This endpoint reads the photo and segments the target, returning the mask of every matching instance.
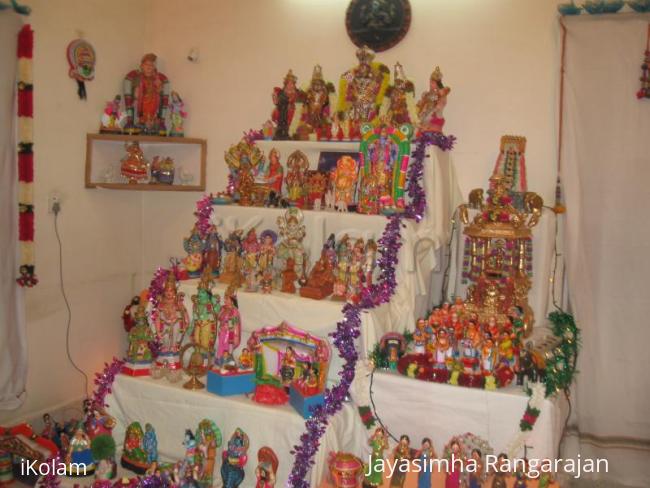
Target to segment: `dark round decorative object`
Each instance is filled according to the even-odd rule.
[[[361,47],[365,45],[376,52],[384,51],[398,44],[405,36],[410,26],[411,20],[411,8],[409,0],[352,0],[347,10],[346,17],[346,27],[349,36],[356,46]]]

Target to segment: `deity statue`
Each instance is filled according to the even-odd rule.
[[[277,239],[277,234],[269,229],[263,231],[260,237],[260,246],[258,262],[258,268],[259,272],[261,289],[262,293],[270,293],[272,290],[273,282],[275,277],[274,260],[276,254],[275,243]]]
[[[222,366],[224,356],[227,352],[232,358],[235,349],[238,347],[241,341],[241,317],[238,308],[237,299],[235,293],[235,288],[231,285],[224,294],[224,303],[218,315],[218,336],[217,347],[215,353],[215,365]]]
[[[254,183],[254,175],[259,173],[259,166],[263,163],[264,159],[262,151],[252,142],[242,140],[238,143],[231,146],[225,153],[224,158],[229,168],[230,172],[232,187],[232,195],[235,199],[239,199],[240,203],[244,205],[250,204],[251,193]],[[242,197],[245,202],[241,202]]]
[[[442,80],[442,74],[438,66],[430,76],[430,89],[422,94],[420,99],[417,104],[417,112],[419,121],[418,128],[421,132],[442,132],[445,121],[443,114],[450,88],[443,85]]]
[[[183,239],[183,247],[187,255],[182,261],[183,266],[187,272],[189,277],[196,277],[200,276],[204,262],[204,253],[206,249],[206,244],[200,234],[198,227],[195,225],[192,230],[189,237]]]
[[[352,258],[352,248],[351,241],[348,235],[346,234],[341,239],[337,245],[336,250],[336,267],[335,278],[333,286],[333,300],[343,300],[345,299],[349,281],[349,269]]]
[[[129,345],[127,353],[128,362],[136,364],[139,363],[146,363],[152,361],[152,353],[149,344],[153,339],[153,334],[146,315],[145,304],[141,303],[138,306],[135,316],[135,325],[129,332],[128,337]]]
[[[277,249],[277,256],[285,261],[289,258],[292,258],[300,276],[305,273],[304,268],[306,265],[306,255],[302,242],[306,234],[302,211],[294,207],[286,210],[284,216],[278,217],[277,222],[280,235],[282,239]]]
[[[156,62],[157,58],[155,54],[150,53],[143,56],[139,69],[128,73],[124,81],[124,97],[127,116],[127,122],[126,129],[131,132],[158,135],[167,135],[165,123],[168,109],[170,89],[167,77],[163,74],[157,71]]]
[[[140,474],[144,474],[149,465],[147,462],[147,454],[144,448],[144,432],[140,423],[138,421],[130,423],[126,429],[123,447],[123,452],[121,458],[121,465],[125,468]]]
[[[286,140],[290,139],[289,129],[294,115],[296,102],[299,96],[299,91],[296,85],[297,81],[297,77],[293,74],[292,70],[289,70],[283,81],[283,88],[275,87],[272,96],[273,101],[275,108],[272,114],[272,119],[276,126],[274,140]]]
[[[417,117],[414,96],[414,86],[412,82],[406,78],[402,65],[398,61],[394,68],[394,80],[392,85],[388,87],[381,110],[381,114],[389,124],[396,127],[402,124],[413,124],[417,121]]]
[[[145,157],[143,152],[138,142],[136,141],[130,144],[125,142],[125,147],[127,154],[121,160],[121,175],[127,179],[129,184],[135,184],[141,181],[148,179],[149,162]]]
[[[145,430],[143,440],[143,448],[146,454],[146,462],[150,465],[158,460],[158,444],[155,430],[150,423],[145,423]]]
[[[126,124],[127,114],[122,110],[121,95],[117,94],[112,101],[107,102],[101,117],[100,133],[121,133]]]
[[[297,206],[302,207],[304,200],[304,191],[306,172],[309,168],[309,162],[305,154],[299,150],[295,150],[289,157],[287,161],[288,172],[286,177],[287,197],[290,202],[294,202]]]
[[[317,139],[318,140],[331,138],[330,97],[334,92],[334,84],[324,81],[321,65],[316,65],[313,70],[312,78],[308,89],[301,95],[302,107],[302,111],[299,124],[296,130],[296,137],[301,140]]]
[[[268,160],[269,160],[268,165],[260,165],[260,170],[257,176],[257,178],[262,180],[263,184],[267,185],[277,196],[282,196],[282,187],[284,170],[282,165],[279,160],[280,154],[276,148],[272,148],[269,153]]]
[[[247,434],[242,429],[237,428],[228,442],[226,448],[223,452],[223,462],[221,468],[221,475],[223,484],[223,488],[236,488],[240,486],[245,477],[244,468],[247,462],[247,453],[250,442]]]
[[[206,267],[199,283],[197,290],[197,294],[191,297],[193,304],[192,326],[193,328],[193,343],[200,347],[210,355],[214,349],[216,338],[218,317],[221,309],[219,296],[212,293],[212,281],[211,270]]]
[[[238,229],[230,233],[224,244],[225,256],[223,270],[219,278],[220,282],[235,286],[237,288],[243,283],[242,269],[243,265],[242,250],[242,237],[243,231]]]
[[[174,363],[178,363],[178,354],[184,334],[189,325],[189,316],[184,304],[184,294],[177,291],[177,285],[173,269],[168,274],[162,294],[158,298],[158,304],[156,310],[152,313],[153,324],[157,339],[161,345],[158,357],[158,361],[166,360]]]
[[[348,206],[352,205],[354,202],[358,170],[356,161],[350,156],[344,155],[337,161],[335,169],[331,172],[330,177],[334,192],[334,197],[337,209],[343,211],[347,211]]]
[[[208,419],[202,419],[198,426],[195,435],[195,439],[197,442],[197,463],[199,466],[198,480],[202,486],[209,487],[213,486],[214,476],[214,470],[217,454],[217,449],[222,445],[222,435],[220,430],[214,422]]]
[[[377,262],[377,245],[374,239],[369,239],[366,244],[365,253],[365,258],[363,267],[363,271],[364,283],[366,287],[370,287],[373,283],[373,277]]]
[[[327,173],[314,170],[309,170],[307,173],[306,184],[305,182],[307,198],[307,208],[316,210],[320,210],[323,202],[322,201],[328,186],[329,180]]]
[[[214,276],[219,276],[221,267],[222,252],[223,242],[216,226],[214,224],[210,226],[205,243],[205,248],[203,258],[204,265],[210,267]]]
[[[184,135],[184,121],[188,115],[184,107],[184,103],[180,95],[175,91],[171,91],[170,116],[170,136],[183,137]]]
[[[255,470],[256,481],[255,488],[274,488],[276,481],[276,475],[279,463],[278,459],[274,451],[268,447],[262,447],[258,452],[258,464]]]
[[[359,64],[342,75],[340,82],[338,108],[348,127],[348,137],[354,140],[360,137],[360,129],[363,124],[373,122],[378,115],[389,81],[390,74],[388,69],[384,64],[373,62],[375,54],[365,46],[357,50],[356,54]]]
[[[334,269],[327,252],[327,249],[323,248],[320,259],[314,265],[310,273],[306,284],[300,288],[300,296],[316,299],[322,299],[330,295],[333,291],[334,275]]]
[[[377,427],[367,443],[370,445],[371,451],[368,469],[365,474],[364,484],[373,487],[380,487],[383,481],[383,471],[380,467],[384,459],[384,451],[389,448],[388,437],[385,431],[382,427]]]
[[[257,291],[258,285],[258,262],[260,250],[260,246],[255,229],[251,227],[246,237],[242,243],[243,259],[243,274],[246,285],[246,291],[251,292]]]
[[[365,243],[360,237],[354,244],[352,251],[349,267],[349,279],[346,294],[346,300],[354,302],[358,300],[361,284],[363,277],[363,269],[365,254]]]
[[[296,291],[295,283],[299,276],[295,270],[295,261],[292,257],[288,257],[286,260],[285,268],[282,272],[282,282],[281,291],[284,293],[294,294]]]

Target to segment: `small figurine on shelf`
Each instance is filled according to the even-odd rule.
[[[102,112],[101,120],[100,133],[121,133],[126,123],[126,114],[122,109],[121,97],[118,93],[112,101],[107,102],[103,114]]]
[[[242,270],[243,265],[242,252],[242,237],[243,231],[239,229],[230,233],[224,244],[225,255],[223,271],[219,277],[220,282],[235,286],[236,288],[240,287],[243,281]]]
[[[139,69],[129,72],[124,81],[124,93],[127,116],[126,130],[133,133],[142,132],[146,134],[161,135],[167,135],[165,124],[169,102],[169,81],[165,75],[157,71],[156,65],[157,57],[154,53],[144,54]]]
[[[492,336],[489,332],[485,332],[483,343],[480,350],[480,365],[482,374],[485,376],[485,389],[496,389],[496,381],[494,375],[493,375],[497,360],[497,351]]]
[[[377,487],[383,483],[383,474],[384,452],[389,446],[388,441],[388,437],[385,431],[382,427],[378,427],[370,438],[368,442],[370,446],[371,450],[369,461],[369,465],[365,473],[364,486]]]
[[[283,383],[286,387],[295,379],[296,359],[295,352],[292,346],[287,346],[281,360],[281,365],[280,369],[281,377]]]
[[[206,243],[201,237],[198,227],[195,225],[192,229],[189,237],[183,239],[183,247],[187,255],[182,261],[183,267],[187,271],[188,277],[194,278],[200,276],[204,263],[203,255],[206,248]]]
[[[363,462],[357,457],[352,454],[344,452],[330,452],[328,462],[329,473],[335,488],[358,488],[360,480],[363,474]]]
[[[418,129],[422,132],[442,132],[445,121],[443,114],[450,88],[443,85],[442,80],[442,74],[440,68],[436,67],[430,78],[430,89],[422,94],[420,99],[417,104],[417,109],[419,122]]]
[[[189,325],[189,316],[184,304],[184,294],[178,291],[174,271],[170,270],[162,293],[158,298],[158,306],[152,314],[152,320],[157,339],[160,344],[157,361],[160,363],[164,360],[174,368],[178,366],[178,352],[180,349],[182,339]]]
[[[203,259],[204,265],[211,268],[213,276],[217,277],[220,273],[223,242],[219,233],[215,225],[211,225],[206,238]]]
[[[240,355],[238,363],[241,370],[249,370],[253,369],[254,365],[254,359],[253,355],[248,348],[244,347]]]
[[[286,259],[285,269],[282,272],[282,285],[281,292],[286,293],[295,294],[296,291],[295,282],[299,277],[295,270],[295,262],[293,258],[290,257]]]
[[[337,300],[344,300],[347,292],[349,280],[349,269],[352,257],[351,254],[351,242],[349,237],[346,233],[341,239],[337,245],[336,254],[336,266],[335,279],[333,285],[333,294],[332,299]]]
[[[135,324],[135,313],[140,302],[140,297],[136,295],[132,298],[130,302],[124,309],[122,315],[122,319],[125,331],[128,333]]]
[[[366,244],[365,253],[365,258],[363,268],[364,285],[369,288],[373,283],[373,278],[377,262],[376,260],[377,250],[377,245],[374,239],[369,239]]]
[[[240,200],[240,204],[249,204],[250,196],[254,182],[254,175],[259,173],[259,166],[264,162],[264,156],[261,150],[253,143],[244,139],[232,146],[225,152],[224,157],[230,171],[228,189],[222,197],[226,196],[230,199]],[[223,203],[229,202],[231,200],[224,200]],[[241,202],[242,196],[244,199],[244,203]]]
[[[326,249],[321,250],[321,256],[312,269],[305,285],[301,287],[300,292],[301,296],[319,300],[327,297],[333,292],[334,276],[334,270]]]
[[[413,333],[413,353],[418,354],[425,354],[428,345],[430,340],[430,335],[427,329],[427,325],[425,319],[417,319],[415,331]]]
[[[302,242],[306,234],[303,214],[301,210],[297,208],[289,208],[283,216],[278,217],[277,221],[280,235],[282,239],[277,249],[277,254],[280,259],[286,260],[292,258],[299,274],[301,275],[305,273],[304,269],[306,265],[305,252]]]
[[[237,300],[234,287],[230,286],[224,294],[224,303],[218,315],[218,337],[217,346],[215,354],[215,365],[222,366],[225,353],[229,353],[232,358],[234,351],[239,345],[241,341],[241,319],[237,304]]]
[[[288,172],[286,179],[287,192],[289,202],[301,208],[304,204],[306,171],[309,169],[309,162],[305,154],[301,150],[297,150],[291,153],[287,161]]]
[[[506,488],[507,486],[509,460],[507,455],[504,453],[500,453],[497,459],[498,465],[492,480],[491,488]]]
[[[269,153],[268,160],[269,160],[268,165],[264,166],[257,177],[261,177],[265,185],[269,187],[269,189],[278,195],[282,195],[282,186],[284,174],[284,170],[279,158],[280,158],[280,153],[276,148],[272,148]]]
[[[297,125],[296,134],[296,138],[302,140],[314,140],[329,139],[331,135],[330,104],[330,96],[334,94],[334,84],[324,81],[321,65],[316,65],[313,70],[312,78],[308,89],[302,94],[301,99],[302,103],[300,120]]]
[[[154,337],[146,315],[145,305],[141,303],[138,307],[136,314],[136,324],[129,332],[128,337],[129,345],[127,353],[127,361],[122,368],[122,372],[134,376],[149,375],[152,359],[152,353],[149,345]]]
[[[129,424],[126,430],[121,461],[122,467],[138,474],[144,474],[149,466],[147,459],[147,453],[145,452],[143,443],[144,437],[144,433],[140,423],[136,421]]]
[[[212,420],[207,419],[203,419],[199,424],[196,431],[195,438],[197,441],[197,454],[199,469],[198,476],[200,485],[207,488],[213,486],[214,476],[214,471],[217,455],[217,449],[222,445],[222,435],[220,430]]]
[[[460,446],[462,441],[459,437],[453,437],[445,447],[444,452],[444,457],[449,460],[450,464],[449,468],[446,473],[445,482],[445,488],[460,488],[464,486],[462,478],[463,473],[460,467],[464,465],[466,458],[464,451],[464,445]]]
[[[436,456],[431,439],[426,437],[422,439],[421,448],[416,456],[419,458],[422,469],[418,475],[418,483],[417,488],[431,488],[432,476],[432,469],[431,460],[437,457]]]
[[[364,46],[357,50],[356,54],[359,64],[346,72],[341,76],[339,90],[338,110],[345,119],[348,130],[348,137],[353,140],[358,140],[360,136],[360,129],[363,124],[371,122],[378,116],[379,108],[382,104],[389,81],[390,73],[389,69],[382,63],[373,62],[375,55],[368,47]]]
[[[84,476],[93,474],[96,466],[92,454],[90,440],[84,429],[83,424],[80,422],[75,431],[73,436],[70,440],[65,456],[66,468],[66,474],[69,476]]]
[[[331,171],[330,178],[333,186],[336,209],[339,211],[347,212],[349,206],[354,203],[355,192],[358,172],[357,163],[351,156],[344,155],[337,161],[335,169]]]
[[[197,288],[197,294],[190,297],[193,303],[192,326],[193,330],[192,339],[193,343],[199,346],[205,350],[207,354],[211,354],[214,349],[216,338],[218,317],[220,312],[220,300],[219,295],[213,295],[212,290],[212,279],[210,267],[206,267]]]
[[[149,423],[145,423],[145,430],[143,440],[143,448],[146,454],[146,461],[148,465],[158,461],[158,443],[156,433],[154,427]]]
[[[398,126],[402,124],[413,124],[417,119],[414,95],[414,86],[412,82],[406,78],[403,67],[399,62],[395,64],[393,74],[393,84],[387,89],[383,104],[380,110],[380,114],[386,117],[388,123],[394,126]]]
[[[121,175],[127,179],[129,184],[136,184],[149,178],[148,177],[149,163],[144,156],[144,154],[138,142],[134,140],[133,144],[125,143],[125,147],[127,154],[121,160]]]
[[[402,435],[397,446],[395,448],[393,452],[394,460],[396,468],[395,471],[390,479],[390,487],[397,487],[402,488],[404,485],[407,470],[403,468],[399,468],[400,465],[404,465],[408,463],[414,458],[415,452],[410,446],[410,439],[408,435]]]
[[[247,462],[247,453],[250,441],[247,434],[241,429],[237,428],[231,437],[227,444],[227,448],[223,451],[223,461],[221,469],[221,476],[223,484],[223,488],[236,488],[240,486],[245,477],[244,468]]]
[[[170,136],[183,137],[184,135],[184,121],[187,117],[187,113],[184,108],[184,103],[181,97],[176,91],[171,91],[170,118]]]
[[[290,69],[284,79],[282,88],[275,86],[272,97],[275,108],[272,114],[272,119],[276,126],[274,136],[274,140],[286,140],[290,139],[289,128],[292,122],[295,110],[295,105],[299,96],[299,91],[296,86],[297,82],[297,78],[293,73]]]
[[[323,203],[323,196],[324,196],[328,186],[329,179],[327,174],[320,171],[310,170],[307,173],[306,181],[307,207],[314,210],[320,210]]]
[[[256,482],[255,488],[274,488],[276,481],[276,475],[279,463],[278,459],[274,451],[269,447],[266,446],[259,449],[257,456],[258,460],[258,464],[255,470]]]
[[[246,285],[245,290],[249,292],[256,292],[258,288],[258,262],[260,251],[260,244],[258,240],[255,228],[251,228],[242,243],[243,259],[243,274]]]
[[[155,156],[151,164],[151,178],[150,183],[154,184],[155,183],[171,185],[174,183],[175,167],[174,161],[171,157],[160,158],[159,156]]]
[[[276,252],[275,245],[277,238],[277,233],[267,229],[261,233],[260,240],[261,241],[258,262],[258,268],[259,272],[261,289],[262,293],[271,293],[274,279],[274,260]]]

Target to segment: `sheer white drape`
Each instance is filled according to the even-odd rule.
[[[633,486],[646,486],[650,477],[650,273],[650,227],[648,223],[648,198],[650,194],[650,100],[636,100],[649,16],[624,14],[599,18],[586,16],[564,20],[567,28],[565,87],[565,122],[563,136],[562,171],[567,207],[566,232],[566,259],[572,310],[584,333],[574,397],[575,424],[567,441],[568,453],[578,450],[584,456],[607,457],[610,461],[608,478]]]
[[[22,404],[25,385],[27,367],[23,291],[16,283],[18,257],[17,198],[18,184],[16,158],[15,114],[16,58],[17,35],[22,25],[22,21],[18,15],[8,12],[0,13],[0,409],[16,409]]]

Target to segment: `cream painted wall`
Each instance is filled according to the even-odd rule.
[[[34,0],[27,2],[34,11],[28,19],[35,32],[34,75],[35,97],[35,154],[36,268],[41,283],[26,292],[27,326],[29,365],[26,403],[16,411],[0,412],[0,424],[31,416],[84,396],[83,379],[67,361],[65,343],[66,309],[59,289],[58,254],[52,215],[46,211],[49,192],[56,190],[62,194],[62,211],[59,216],[59,228],[63,243],[64,274],[67,292],[73,311],[70,346],[73,357],[90,378],[114,355],[122,354],[125,342],[120,316],[122,308],[134,291],[134,274],[139,268],[141,257],[141,194],[134,192],[113,192],[84,189],[85,133],[98,130],[98,118],[104,104],[120,87],[120,79],[133,65],[144,45],[145,4],[125,0],[67,0],[63,1]],[[79,101],[76,92],[76,83],[68,77],[65,50],[68,42],[81,33],[94,44],[98,57],[96,80],[87,84],[88,101]]]
[[[498,152],[499,137],[506,133],[522,134],[528,137],[527,157],[530,188],[541,193],[547,201],[553,201],[556,175],[556,83],[558,67],[556,0],[411,0],[413,19],[410,31],[401,44],[377,57],[391,67],[399,60],[415,84],[418,96],[425,89],[433,66],[441,65],[445,83],[453,88],[446,111],[446,131],[457,136],[458,142],[453,154],[463,192],[486,184]],[[308,82],[314,64],[321,63],[326,78],[338,84],[340,74],[356,63],[355,48],[346,34],[344,20],[348,0],[187,0],[183,2],[156,2],[149,12],[146,50],[160,55],[160,67],[184,98],[190,113],[187,128],[188,135],[208,138],[208,191],[222,191],[226,173],[223,152],[249,128],[259,128],[272,112],[271,92],[291,67],[298,76],[301,84]],[[144,252],[143,270],[147,273],[166,263],[169,255],[182,255],[181,237],[190,230],[196,194],[170,197],[163,193],[146,196],[144,202]],[[193,65],[185,58],[192,47],[200,52],[199,62]]]
[[[58,255],[51,216],[46,211],[48,193],[56,189],[64,195],[60,224],[64,245],[65,279],[74,314],[71,335],[72,354],[90,375],[114,354],[123,354],[125,340],[119,316],[125,303],[171,255],[182,255],[181,237],[189,231],[198,194],[87,190],[83,188],[84,135],[97,130],[98,116],[105,102],[119,91],[122,76],[136,65],[144,52],[153,51],[159,55],[159,69],[170,77],[173,88],[181,93],[190,112],[186,134],[208,139],[208,191],[223,190],[226,171],[222,152],[250,128],[259,128],[272,110],[270,94],[290,67],[306,83],[316,62],[323,66],[325,77],[336,83],[340,74],[355,63],[354,48],[345,31],[344,18],[348,0],[112,0],[30,0],[34,11],[29,20],[36,32],[35,73],[36,114],[35,133],[36,170],[37,268],[41,283],[27,293],[29,356],[28,400],[18,412],[0,412],[0,422],[22,418],[83,395],[81,377],[70,367],[65,354],[65,307],[58,288]],[[556,0],[411,0],[413,15],[411,30],[401,44],[377,57],[391,67],[399,59],[420,94],[434,66],[439,64],[452,91],[446,111],[447,131],[459,137],[454,156],[463,192],[485,184],[497,154],[499,135],[509,132],[528,136],[527,156],[530,186],[552,202],[555,180],[555,164],[557,41]],[[75,83],[68,78],[64,50],[79,28],[94,45],[98,53],[97,79],[88,84],[88,102],[78,101]],[[185,58],[192,47],[199,49],[200,63],[192,64]]]

